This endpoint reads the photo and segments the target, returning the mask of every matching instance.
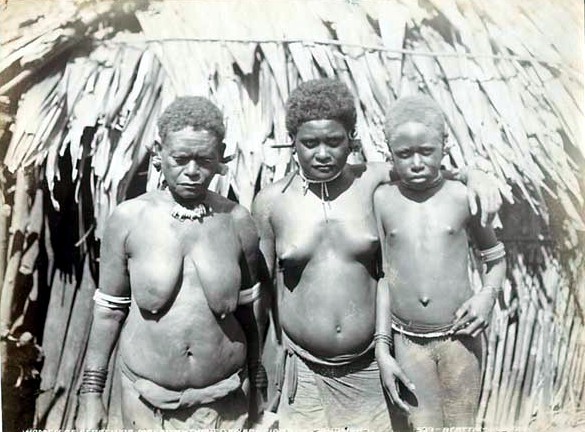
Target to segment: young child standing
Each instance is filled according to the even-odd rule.
[[[443,178],[440,169],[445,149],[445,120],[440,108],[426,95],[401,98],[387,113],[385,133],[400,182],[379,186],[374,193],[374,205],[382,247],[384,276],[379,282],[377,295],[376,352],[384,385],[392,400],[410,413],[409,420],[413,427],[435,427],[474,426],[479,401],[482,372],[482,341],[478,336],[487,326],[505,275],[505,251],[502,243],[498,242],[492,226],[481,226],[479,218],[471,215],[464,185]],[[483,261],[482,288],[475,293],[471,288],[468,273],[468,240],[473,239]],[[404,382],[410,390],[402,401],[399,395],[396,378]],[[389,351],[394,340],[394,359]]]

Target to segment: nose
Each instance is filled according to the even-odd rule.
[[[412,166],[412,170],[415,172],[419,172],[423,170],[424,169],[424,165],[422,159],[420,155],[415,153],[413,157]]]
[[[200,176],[200,169],[196,161],[195,160],[191,160],[187,165],[185,170],[185,174],[191,179],[198,180]]]
[[[325,147],[326,146],[320,145],[317,149],[317,151],[315,155],[315,159],[319,162],[321,163],[329,161],[330,157],[330,156]]]

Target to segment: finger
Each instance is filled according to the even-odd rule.
[[[467,195],[469,208],[472,215],[476,215],[478,210],[476,199],[477,199],[475,192],[471,191],[468,190]]]
[[[397,388],[395,385],[390,387],[390,396],[394,404],[403,409],[406,413],[410,413],[410,409],[405,403],[399,396],[398,393]]]
[[[455,313],[456,322],[459,321],[467,315],[468,311],[468,305],[466,301]]]
[[[406,375],[403,371],[399,369],[396,373],[396,377],[409,389],[413,392],[416,390],[415,386]]]
[[[482,332],[486,329],[486,326],[481,326],[470,335],[475,338],[476,337]]]
[[[474,332],[479,328],[481,328],[482,322],[482,321],[477,319],[473,321],[470,324],[457,333],[459,334],[466,335],[470,335]]]
[[[494,210],[493,208],[493,213],[496,213],[500,208],[503,202],[502,197],[500,193],[499,189],[496,188],[494,191],[494,197],[493,204]]]
[[[460,329],[467,327],[472,320],[474,319],[472,315],[467,311],[466,310],[466,315],[455,321],[452,327],[451,331],[454,333],[458,331]]]
[[[502,182],[502,185],[498,188],[500,189],[500,193],[508,203],[513,204],[514,204],[514,199],[512,191],[512,188],[508,185]]]
[[[487,216],[489,213],[489,204],[488,197],[480,197],[480,209],[481,213],[480,218],[480,222],[482,227],[486,226],[487,220]]]

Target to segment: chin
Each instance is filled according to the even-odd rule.
[[[309,174],[308,175],[309,179],[311,179],[321,181],[327,181],[331,180],[339,174],[341,170],[337,170],[328,172],[323,172],[315,170],[311,170],[307,173],[305,170],[305,175]]]
[[[177,193],[177,196],[183,201],[189,202],[190,201],[195,201],[203,199],[206,195],[207,189],[202,189],[201,191],[193,192],[187,192]]]

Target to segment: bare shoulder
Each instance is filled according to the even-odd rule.
[[[271,210],[275,203],[283,194],[283,190],[290,182],[295,173],[294,172],[288,174],[283,178],[262,188],[255,197],[252,206],[252,215],[260,217],[267,217],[271,212]]]
[[[392,168],[391,164],[383,162],[368,162],[361,165],[355,165],[351,167],[356,167],[363,166],[364,175],[369,178],[373,180],[375,184],[390,183],[390,172]]]
[[[157,205],[158,199],[159,191],[155,191],[151,192],[148,192],[139,196],[120,203],[113,210],[109,218],[109,225],[113,222],[117,224],[135,224],[139,220],[143,213],[145,211]]]
[[[453,198],[466,204],[467,206],[467,187],[462,183],[458,181],[454,180],[446,179],[443,190]]]
[[[206,204],[211,207],[214,212],[218,213],[222,213],[231,214],[234,208],[239,205],[239,204],[217,193],[212,191],[207,191]]]
[[[159,201],[160,191],[153,191],[141,195],[135,198],[123,202],[117,205],[109,216],[104,229],[104,239],[108,239],[115,242],[123,241],[132,231],[137,225],[139,226],[144,219],[145,214],[152,211],[153,208],[157,206],[157,202]]]
[[[374,202],[379,201],[385,201],[391,199],[396,199],[400,194],[399,188],[398,188],[397,184],[393,183],[384,183],[379,185],[378,185],[374,191]]]
[[[395,208],[398,204],[398,200],[401,200],[401,195],[397,185],[388,183],[384,183],[377,186],[373,194],[373,201],[374,209],[377,214],[382,215],[386,214],[386,210],[390,208]]]

